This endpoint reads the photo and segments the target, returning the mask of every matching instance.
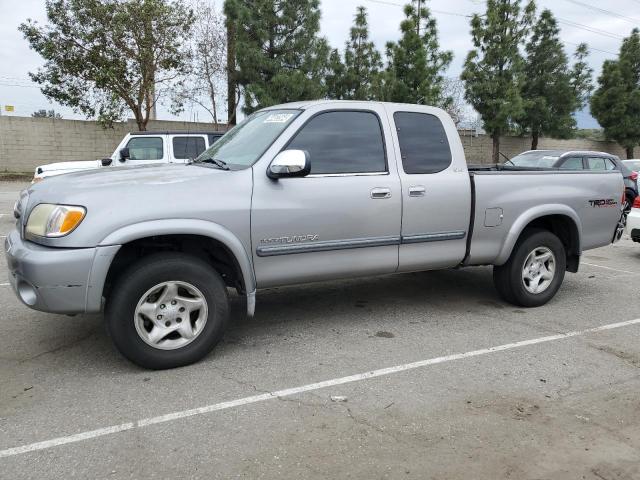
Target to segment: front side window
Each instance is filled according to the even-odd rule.
[[[308,151],[311,164],[311,174],[375,173],[386,172],[386,157],[381,126],[377,115],[371,112],[359,111],[334,111],[320,114],[314,117],[299,131],[288,145],[286,149],[296,149]]]
[[[174,137],[172,141],[174,156],[177,159],[194,159],[206,149],[204,137],[197,137],[189,136],[191,137],[182,136],[180,137]]]
[[[583,164],[582,157],[571,157],[564,161],[564,162],[560,167],[560,169],[565,170],[583,170]]]
[[[231,169],[240,169],[248,167],[254,164],[300,113],[300,110],[288,109],[268,110],[256,112],[248,117],[219,139],[195,160],[195,164],[210,165],[209,161],[214,160],[223,162]]]
[[[452,159],[451,152],[444,128],[440,120],[435,116],[430,114],[407,112],[395,112],[394,117],[395,124],[397,129],[404,171],[408,174],[430,174],[442,171],[450,166]]]
[[[129,160],[159,160],[163,158],[163,139],[160,137],[153,137],[141,136],[130,139],[126,146],[129,150]]]

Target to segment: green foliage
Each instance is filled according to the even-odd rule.
[[[382,66],[382,59],[373,42],[369,41],[369,31],[366,8],[359,6],[355,17],[354,24],[350,32],[350,40],[346,43],[345,56],[344,93],[342,98],[354,100],[370,100],[375,99],[377,79]]]
[[[344,99],[346,94],[345,77],[346,67],[342,60],[340,53],[337,49],[333,49],[330,54],[329,58],[327,75],[325,80],[326,84],[326,94],[329,99]]]
[[[522,115],[523,104],[520,92],[520,81],[523,63],[519,50],[533,17],[535,9],[533,2],[528,3],[522,10],[520,0],[488,0],[485,15],[474,15],[471,21],[473,48],[468,54],[461,77],[465,83],[465,97],[481,116],[485,128],[494,139],[493,161],[498,161],[499,135],[509,130],[514,120]]]
[[[325,96],[326,88],[324,83],[329,55],[329,48],[325,39],[318,37],[320,15],[319,0],[226,0],[224,8],[228,21],[235,25],[236,35],[236,51],[237,69],[234,75],[239,85],[243,88],[245,105],[243,109],[247,114],[258,109],[280,103],[318,98]]]
[[[34,111],[31,116],[34,118],[48,118],[61,119],[63,118],[61,114],[57,113],[52,109],[53,110],[39,109],[41,110]]]
[[[451,63],[453,56],[451,51],[440,51],[437,35],[437,25],[428,8],[418,4],[418,0],[413,0],[404,7],[405,18],[400,25],[402,36],[398,42],[388,42],[387,49],[388,64],[384,78],[383,97],[386,101],[421,104],[445,106],[451,101],[443,96],[443,80],[442,73]]]
[[[633,157],[633,148],[640,144],[640,33],[637,28],[632,31],[631,35],[623,40],[618,59],[614,61],[608,60],[604,62],[601,75],[598,79],[598,87],[591,99],[591,112],[604,129],[606,137],[616,141],[626,149],[629,158]]]
[[[163,87],[179,76],[184,67],[185,57],[182,39],[187,38],[194,16],[181,0],[46,0],[48,24],[42,27],[30,19],[18,27],[33,48],[45,59],[45,66],[29,76],[40,85],[45,96],[90,117],[97,116],[106,126],[123,117],[127,109],[131,110],[141,130],[146,129],[146,124]]]
[[[570,138],[574,133],[576,123],[572,114],[583,105],[591,84],[591,71],[584,60],[588,52],[585,44],[579,45],[576,54],[577,61],[572,70],[568,67],[568,60],[559,36],[559,28],[551,11],[544,10],[533,28],[532,36],[527,43],[525,50],[527,54],[522,74],[522,87],[523,111],[517,120],[520,127],[532,135],[532,149],[537,148],[538,139],[542,134],[559,138]]]

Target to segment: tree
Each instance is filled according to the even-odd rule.
[[[405,5],[404,10],[405,18],[401,23],[400,27],[402,35],[400,41],[387,43],[386,53],[388,61],[384,82],[384,99],[388,101],[445,106],[449,101],[443,94],[443,80],[442,73],[451,63],[453,56],[451,51],[440,51],[437,35],[437,25],[428,8],[424,7],[422,0],[411,0],[410,4]]]
[[[325,79],[326,87],[326,94],[329,99],[344,99],[346,96],[346,89],[345,74],[346,67],[342,60],[340,53],[337,49],[333,49],[330,54],[328,64],[327,74]]]
[[[31,116],[34,118],[48,118],[61,119],[63,118],[61,114],[57,113],[53,110],[39,109],[41,110],[34,111]]]
[[[319,0],[226,0],[224,9],[228,19],[235,27],[236,70],[233,74],[244,95],[244,112],[250,113],[260,108],[280,103],[324,97],[326,91],[324,80],[326,74],[329,52],[329,48],[325,39],[318,37],[320,15]]]
[[[464,98],[464,84],[457,78],[446,77],[443,82],[442,91],[443,97],[448,100],[444,108],[451,117],[457,126],[468,119],[468,105]]]
[[[220,104],[225,100],[224,91],[227,87],[226,82],[226,70],[227,66],[226,51],[227,47],[226,30],[224,19],[216,10],[213,4],[203,0],[198,0],[194,6],[197,15],[193,28],[191,39],[188,73],[183,81],[178,84],[174,92],[172,109],[174,113],[182,112],[186,105],[198,105],[203,108],[211,115],[215,128],[218,128]]]
[[[576,125],[573,113],[582,106],[590,88],[591,70],[583,59],[589,53],[585,44],[578,45],[577,61],[573,69],[569,68],[568,59],[559,36],[559,30],[556,20],[550,10],[544,10],[533,28],[532,35],[526,45],[526,59],[524,63],[521,95],[523,99],[523,112],[517,121],[521,128],[532,135],[531,149],[537,149],[539,137],[545,135],[561,138],[571,138]]]
[[[193,22],[193,14],[181,0],[46,0],[48,25],[42,27],[30,19],[18,27],[33,49],[45,59],[45,65],[35,73],[30,73],[32,80],[40,84],[43,95],[90,117],[96,117],[106,126],[123,117],[128,108],[133,114],[139,129],[144,131],[158,100],[185,69],[186,51],[184,44]]]
[[[512,123],[522,112],[522,101],[519,82],[523,60],[518,50],[526,35],[527,28],[531,24],[535,9],[534,3],[530,2],[521,10],[520,0],[488,0],[486,12],[483,16],[475,14],[471,20],[473,49],[468,53],[461,78],[465,81],[466,99],[482,117],[485,130],[491,135],[493,142],[493,162],[499,163],[500,135],[508,131]]]
[[[598,87],[591,99],[591,112],[603,128],[606,137],[616,141],[626,149],[627,158],[634,158],[634,147],[640,143],[640,32],[637,28],[632,31],[631,35],[623,40],[617,60],[608,60],[604,62],[601,74],[598,80]]]
[[[373,42],[369,41],[369,28],[367,20],[367,12],[365,7],[358,6],[353,25],[350,31],[350,38],[345,47],[344,99],[359,100],[373,100],[376,96],[376,88],[377,78],[382,67],[382,59]]]

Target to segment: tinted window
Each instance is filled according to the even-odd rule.
[[[314,117],[300,130],[286,148],[305,150],[310,154],[311,168],[311,174],[366,173],[386,171],[386,160],[381,127],[377,115],[369,112],[340,111],[323,113]]]
[[[127,143],[127,147],[129,150],[130,160],[158,160],[163,158],[163,141],[161,137],[152,137],[142,136],[133,138]]]
[[[208,134],[209,147],[210,146],[214,144],[217,140],[221,138],[222,134]]]
[[[194,159],[206,149],[204,137],[173,137],[173,147],[174,157],[177,159]]]
[[[589,157],[587,158],[588,168],[591,170],[607,170],[606,166],[605,159],[600,157]]]
[[[451,153],[447,138],[442,124],[436,116],[428,114],[403,112],[394,113],[394,119],[397,129],[404,171],[409,174],[426,174],[439,172],[447,168],[451,163]]]
[[[567,170],[583,170],[583,166],[582,157],[572,157],[567,159],[566,159],[562,165],[561,164],[560,169]]]

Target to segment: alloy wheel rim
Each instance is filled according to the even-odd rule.
[[[137,333],[144,342],[155,348],[163,350],[174,350],[185,346],[192,342],[202,333],[208,318],[208,306],[205,298],[201,291],[190,283],[179,281],[168,281],[156,285],[143,294],[136,307],[134,315],[134,322]]]
[[[555,276],[556,266],[556,259],[554,253],[547,247],[540,246],[532,250],[527,256],[522,269],[522,282],[526,290],[530,293],[535,294],[539,294],[547,290],[551,284]]]

